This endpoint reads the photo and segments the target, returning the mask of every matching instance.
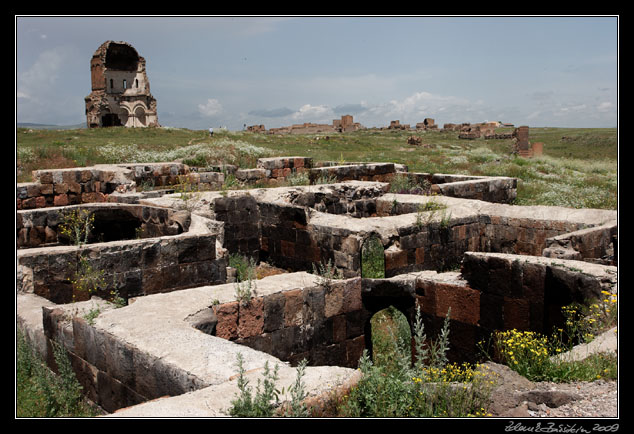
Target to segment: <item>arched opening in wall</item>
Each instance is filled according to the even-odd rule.
[[[113,113],[106,113],[102,115],[102,121],[101,123],[103,127],[121,126],[122,125],[121,120],[117,114]]]
[[[105,65],[108,69],[128,71],[136,71],[138,66],[139,58],[138,54],[134,48],[126,44],[110,43],[107,50],[105,58]]]
[[[375,235],[372,235],[365,239],[362,245],[361,252],[361,276],[365,278],[385,278],[385,261],[383,245],[379,237]]]
[[[382,353],[387,346],[395,347],[400,341],[399,347],[407,346],[407,353],[411,355],[411,332],[416,313],[415,299],[408,284],[381,279],[372,282],[370,290],[362,294],[362,301],[364,313],[363,330],[365,338],[365,348],[371,357],[375,360],[375,352]],[[385,336],[401,336],[395,340]],[[391,356],[378,355],[379,359],[383,358]],[[403,344],[403,338],[406,338],[407,344]],[[381,315],[376,314],[383,311]]]
[[[141,126],[146,126],[147,121],[146,117],[146,113],[143,107],[139,106],[137,106],[134,111],[135,116],[138,124]]]
[[[370,320],[371,334],[372,356],[373,363],[377,366],[381,366],[387,369],[388,371],[398,369],[399,364],[405,361],[411,362],[412,352],[411,344],[412,340],[412,336],[410,326],[407,318],[404,313],[392,305],[375,313]]]

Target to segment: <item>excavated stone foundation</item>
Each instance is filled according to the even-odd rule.
[[[169,167],[200,180],[206,175],[164,162],[158,171],[125,165],[117,166],[125,189],[111,184],[96,204],[84,205],[100,221],[90,243],[77,246],[61,245],[58,227],[66,207],[50,207],[59,188],[29,185],[18,187],[18,202],[24,204],[17,217],[17,322],[41,353],[50,360],[51,341],[63,342],[88,397],[114,416],[224,416],[236,391],[236,354],[243,354],[249,378],[256,379],[267,361],[281,366],[280,381],[291,384],[295,365],[305,358],[309,363],[306,379],[311,400],[324,406],[358,380],[357,363],[364,349],[372,351],[370,319],[376,312],[393,305],[413,323],[416,307],[420,306],[428,336],[434,338],[451,308],[450,360],[473,361],[477,343],[496,330],[516,329],[546,332],[561,323],[561,307],[573,301],[583,302],[601,295],[601,291],[617,292],[617,211],[512,205],[517,181],[510,178],[459,177],[452,175],[412,174],[390,163],[312,167],[312,160],[296,157],[261,160],[254,172],[240,174],[246,180],[268,179],[272,186],[299,169],[308,171],[312,180],[328,178],[335,183],[229,191],[198,191],[194,194],[134,191],[136,184],[156,172],[167,186]],[[251,282],[251,297],[237,297],[240,284],[227,281],[227,259],[231,253],[243,255],[289,271]],[[118,308],[100,298],[78,297],[72,283],[82,259],[105,273],[108,290],[124,295],[128,305]],[[364,277],[362,245],[374,236],[383,248],[384,278]],[[394,193],[390,187],[396,175],[427,180],[427,195]],[[342,279],[328,279],[310,272],[319,264],[330,264],[340,270]],[[76,178],[65,172],[49,181]],[[37,192],[52,195],[53,199],[30,197]],[[97,310],[100,314],[88,320],[85,313]]]

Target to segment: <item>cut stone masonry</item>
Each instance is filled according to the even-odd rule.
[[[560,310],[565,304],[616,291],[617,211],[510,205],[516,194],[516,179],[409,173],[406,167],[390,163],[318,164],[305,157],[262,158],[254,169],[233,169],[232,173],[247,184],[278,185],[292,173],[307,172],[312,185],[228,191],[216,191],[228,171],[200,172],[179,163],[133,164],[36,172],[36,182],[17,185],[17,322],[43,355],[52,361],[51,341],[63,342],[87,396],[113,416],[226,416],[231,399],[237,392],[235,361],[238,353],[244,355],[249,378],[255,380],[266,362],[281,365],[281,381],[290,384],[298,361],[309,360],[306,379],[311,402],[321,403],[322,408],[358,381],[357,363],[364,349],[372,351],[370,317],[380,310],[395,305],[412,323],[417,305],[421,306],[427,334],[434,337],[451,307],[451,360],[467,361],[476,353],[476,343],[495,330],[512,328],[544,332],[561,323]],[[107,232],[82,246],[57,245],[59,224],[65,211],[87,209],[119,233],[146,234],[132,239],[115,239]],[[238,253],[292,272],[256,280],[250,301],[236,299],[236,283],[228,283],[227,255]],[[109,290],[117,290],[129,303],[118,310],[102,300],[77,297],[71,282],[81,257],[105,272]],[[385,279],[362,278],[362,246],[369,237],[378,237],[384,249]],[[390,184],[397,175],[428,184],[433,195],[390,193]],[[327,282],[308,271],[329,261],[343,273],[344,279]],[[184,181],[201,187],[189,196],[169,188]],[[81,314],[98,308],[102,313],[89,323]],[[76,205],[57,206],[65,193]],[[141,191],[140,185],[162,186],[165,190]],[[316,184],[327,178],[330,184]]]

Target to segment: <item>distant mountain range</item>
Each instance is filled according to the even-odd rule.
[[[86,128],[86,124],[82,123],[73,125],[53,125],[34,123],[21,123],[16,123],[16,128],[20,128],[43,129],[77,129]]]

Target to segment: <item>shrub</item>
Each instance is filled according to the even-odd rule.
[[[446,354],[449,348],[448,340],[449,330],[449,311],[438,340],[429,342],[425,333],[418,305],[414,329],[415,357],[414,363],[406,350],[410,343],[402,339],[391,340],[396,355],[386,365],[382,365],[380,360],[373,362],[365,350],[359,362],[359,368],[363,375],[360,381],[343,399],[338,409],[341,416],[356,417],[436,417],[487,416],[485,405],[489,400],[491,389],[491,382],[486,373],[476,366],[448,364]]]
[[[575,304],[562,307],[565,320],[563,328],[555,329],[549,337],[536,332],[515,330],[497,331],[492,335],[489,348],[481,346],[482,350],[489,358],[506,364],[512,369],[532,381],[551,381],[555,382],[580,381],[587,381],[599,378],[616,378],[617,372],[616,356],[608,354],[597,354],[580,361],[572,361],[559,355],[572,348],[575,344],[592,341],[596,333],[605,331],[616,323],[616,295],[604,291],[604,299],[591,304],[587,309]]]
[[[310,414],[304,402],[307,395],[302,379],[308,362],[304,359],[298,364],[296,380],[289,389],[290,397],[290,402],[286,402],[280,406],[280,394],[284,394],[284,389],[278,391],[275,384],[278,379],[279,367],[276,363],[275,368],[271,370],[267,360],[264,365],[263,378],[258,380],[255,392],[254,392],[245,376],[244,360],[242,354],[238,352],[237,357],[238,377],[237,382],[239,391],[238,395],[231,403],[229,414],[234,417],[272,417],[278,415],[289,417],[305,417]]]
[[[82,389],[72,370],[68,356],[62,345],[53,341],[53,352],[58,371],[58,376],[49,370],[43,361],[31,346],[22,332],[18,329],[17,338],[16,381],[16,417],[78,417],[95,416],[96,412],[83,400]]]
[[[70,240],[71,244],[78,246],[87,243],[90,232],[93,228],[95,215],[89,211],[84,209],[76,208],[65,213],[59,226],[59,233]]]

